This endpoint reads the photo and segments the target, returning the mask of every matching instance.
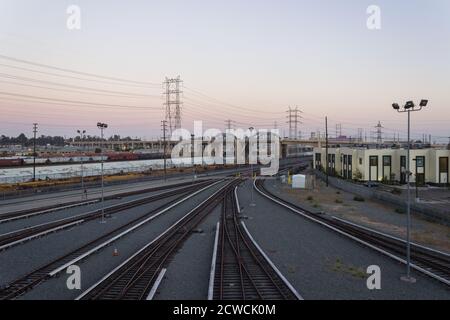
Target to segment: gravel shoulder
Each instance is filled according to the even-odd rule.
[[[308,210],[314,212],[321,212],[338,217],[402,238],[406,238],[406,214],[387,203],[366,199],[363,202],[354,200],[354,195],[330,186],[327,187],[323,181],[317,179],[315,188],[310,190],[292,189],[291,187],[276,180],[271,180],[266,182],[266,186],[273,192],[279,196],[289,201],[293,201]],[[411,214],[411,237],[413,241],[446,252],[450,252],[450,226],[446,226],[426,219],[423,216]]]

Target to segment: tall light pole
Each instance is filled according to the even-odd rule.
[[[102,212],[102,218],[101,223],[105,223],[104,204],[104,158],[103,160],[104,156],[103,148],[101,146],[101,192]],[[103,142],[103,138],[104,136],[103,132],[108,126],[107,124],[98,122],[100,123],[97,123],[97,127],[101,130],[101,143]]]
[[[83,159],[84,153],[82,153],[81,158],[80,164],[81,168],[81,181],[82,197],[82,201],[85,197],[87,200],[87,194],[84,185],[84,176]],[[81,143],[83,143],[85,136],[86,130],[77,130],[77,133],[80,135]],[[84,148],[84,145],[82,145],[82,148]]]
[[[33,125],[33,132],[34,136],[33,143],[33,182],[36,181],[36,141],[37,127],[38,125],[39,124],[35,123]]]
[[[407,233],[406,238],[407,272],[406,276],[402,276],[401,280],[412,283],[416,282],[415,278],[411,277],[410,270],[411,269],[410,244],[411,215],[410,209],[411,205],[410,184],[410,175],[411,177],[410,167],[410,113],[415,111],[419,111],[428,104],[428,100],[421,100],[419,106],[416,106],[413,101],[406,102],[405,106],[401,108],[398,103],[393,103],[392,106],[395,111],[402,113],[407,113],[408,117],[408,126],[407,149],[406,177],[407,187]]]
[[[249,147],[249,158],[251,174],[251,201],[250,206],[252,206],[253,207],[257,205],[254,202],[254,181],[253,163],[251,162],[250,155],[251,147],[251,143],[250,139],[252,138],[253,134],[254,127],[250,127],[249,130],[250,130]]]

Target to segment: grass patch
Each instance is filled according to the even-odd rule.
[[[354,196],[353,200],[359,202],[364,202],[365,200],[366,199],[360,196]]]
[[[367,276],[363,269],[360,267],[356,267],[352,265],[350,265],[346,266],[338,257],[332,267],[332,270],[336,272],[340,272],[348,274],[354,277],[363,279]]]
[[[314,203],[313,206],[315,208],[320,208],[320,205],[318,203]]]

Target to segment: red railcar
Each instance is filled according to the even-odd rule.
[[[0,159],[0,167],[7,167],[20,166],[24,165],[24,159]]]
[[[112,153],[107,155],[108,157],[108,161],[126,161],[137,160],[138,158],[139,157],[135,154],[133,153]]]

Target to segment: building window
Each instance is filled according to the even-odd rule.
[[[359,161],[359,165],[362,165],[362,158],[360,156]]]
[[[391,166],[391,156],[383,156],[383,166]]]
[[[370,161],[369,159],[370,166],[378,166],[378,156],[370,156]]]

